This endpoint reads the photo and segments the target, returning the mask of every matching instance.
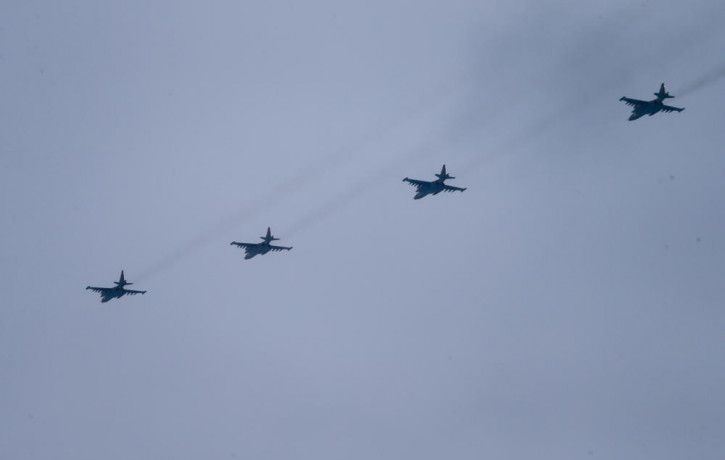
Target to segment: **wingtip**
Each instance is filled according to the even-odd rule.
[[[87,286],[86,289],[87,290],[91,288],[90,286]]]
[[[620,98],[619,101],[621,101],[625,100],[625,96],[624,96]]]

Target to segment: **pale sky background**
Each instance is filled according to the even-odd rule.
[[[725,118],[725,4],[721,1],[430,1],[89,1],[11,0],[0,3],[0,209],[2,213],[0,269],[0,460],[269,459],[723,460],[725,453]],[[631,108],[617,100],[623,96],[650,100],[662,81],[686,111],[627,121]],[[465,192],[413,200],[414,191],[401,178],[433,179],[444,162]],[[293,251],[246,260],[230,241],[258,241],[268,226]],[[111,286],[121,270],[145,294],[104,303],[85,286]]]

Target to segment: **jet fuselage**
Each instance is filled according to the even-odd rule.
[[[124,296],[126,292],[123,286],[115,286],[117,287],[110,288],[110,290],[103,293],[101,302],[104,303],[110,300],[120,298]]]
[[[629,118],[630,122],[643,116],[647,115],[651,116],[660,111],[661,111],[664,104],[660,99],[654,99],[656,100],[649,101],[645,104],[640,105],[634,108]]]
[[[444,190],[444,182],[440,180],[433,181],[419,187],[419,188],[414,198],[416,200],[420,199],[430,194],[435,195],[439,193]]]
[[[258,255],[263,255],[267,253],[271,250],[270,243],[266,242],[262,242],[255,245],[249,248],[248,252],[245,256],[245,259],[250,259]]]

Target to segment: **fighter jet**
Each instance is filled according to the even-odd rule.
[[[101,302],[104,303],[115,298],[120,298],[125,295],[145,294],[148,291],[141,291],[125,289],[125,286],[133,284],[126,281],[124,277],[124,273],[122,269],[119,281],[115,282],[116,286],[108,288],[87,286],[86,290],[91,290],[101,294]]]
[[[664,83],[662,83],[659,92],[653,94],[658,98],[650,101],[645,101],[624,97],[620,98],[620,101],[624,101],[625,103],[634,107],[631,115],[628,120],[633,121],[645,115],[651,116],[660,111],[667,112],[671,112],[675,111],[680,112],[685,109],[670,106],[663,104],[663,100],[667,98],[674,98],[665,89]]]
[[[287,247],[271,245],[270,242],[279,239],[272,236],[270,227],[269,226],[266,235],[266,236],[259,237],[265,241],[258,243],[249,243],[233,242],[230,244],[245,249],[245,259],[250,259],[257,255],[263,255],[271,251],[291,250],[293,247]]]
[[[448,179],[454,179],[456,178],[447,174],[445,163],[441,170],[440,174],[435,175],[439,178],[434,181],[426,181],[404,178],[403,181],[409,183],[417,188],[416,194],[413,199],[418,200],[429,194],[436,195],[442,191],[450,192],[457,191],[463,192],[467,189],[447,185],[443,182]]]

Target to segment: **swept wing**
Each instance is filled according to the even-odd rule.
[[[258,249],[260,245],[256,243],[248,243],[236,242],[232,242],[231,245],[234,245],[244,249],[246,255],[248,256],[255,255],[258,253]]]
[[[270,250],[273,251],[291,250],[293,248],[291,247],[285,247],[281,246],[269,245]]]
[[[624,101],[625,103],[634,107],[638,107],[640,106],[649,104],[649,101],[645,101],[624,97],[620,98],[620,101]]]
[[[100,294],[105,295],[110,292],[114,290],[113,288],[109,288],[97,287],[87,286],[86,290],[91,290]]]
[[[416,187],[417,193],[423,193],[429,190],[430,187],[432,186],[433,182],[405,178],[403,181],[408,183],[413,186]]]
[[[129,290],[125,289],[123,290],[124,294],[133,295],[140,294],[144,294],[148,291]]]
[[[466,190],[466,188],[461,188],[444,184],[442,186],[444,191],[449,192],[459,191],[462,192]]]
[[[418,180],[406,178],[402,180],[406,182],[407,182],[414,186],[419,187],[423,187],[431,184],[431,182],[427,181]]]
[[[666,112],[673,112],[675,111],[680,112],[684,110],[684,108],[680,108],[669,106],[663,104],[660,109],[661,111]]]
[[[246,243],[236,242],[232,242],[231,245],[234,245],[244,249],[247,250],[258,247],[260,245],[257,243]]]

